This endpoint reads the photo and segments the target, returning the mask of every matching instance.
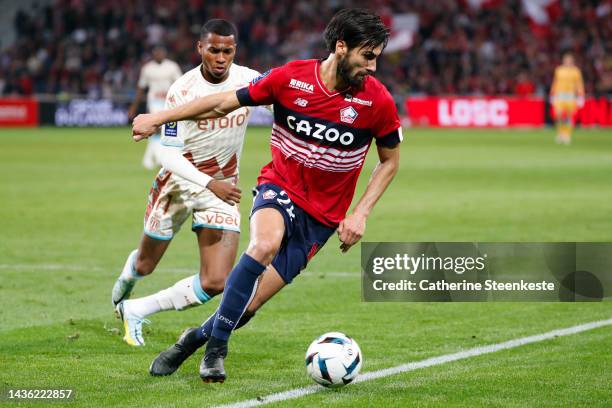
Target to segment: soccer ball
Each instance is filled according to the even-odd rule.
[[[316,382],[322,386],[334,388],[341,387],[353,381],[356,377],[361,369],[363,358],[361,351],[357,343],[351,338],[342,333],[336,332],[330,332],[322,335],[311,343],[306,353],[306,367],[308,375]]]

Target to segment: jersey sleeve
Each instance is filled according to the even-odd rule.
[[[250,83],[262,75],[259,71],[249,68],[245,67],[245,82]],[[274,105],[270,104],[269,105],[265,105],[262,107],[268,110],[268,111],[273,113],[273,106]]]
[[[161,132],[161,145],[182,148],[184,145],[184,121],[180,121],[178,122],[170,122],[163,124]],[[172,86],[167,93],[165,104],[165,109],[171,109],[182,104],[177,91],[176,87]]]
[[[398,114],[397,109],[391,95],[387,93],[382,99],[376,116],[377,120],[374,125],[373,130],[377,146],[391,148],[395,147],[403,140],[402,131]]]
[[[267,71],[252,80],[247,87],[237,90],[237,96],[239,101],[242,106],[247,106],[270,105],[276,100],[279,90],[283,82],[285,76],[284,71],[284,67],[279,67]]]

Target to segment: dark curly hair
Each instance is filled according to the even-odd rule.
[[[343,9],[336,13],[327,26],[324,32],[324,37],[327,49],[331,53],[335,52],[336,43],[339,39],[345,41],[349,49],[357,47],[369,47],[373,48],[382,44],[384,49],[388,41],[389,37],[389,30],[384,24],[379,16],[366,9]]]

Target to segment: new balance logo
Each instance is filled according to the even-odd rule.
[[[310,93],[314,93],[314,87],[312,84],[297,80],[292,78],[290,81],[289,86],[292,88],[296,89]]]

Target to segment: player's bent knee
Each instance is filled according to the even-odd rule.
[[[264,265],[270,264],[275,255],[278,251],[281,242],[275,242],[274,240],[262,239],[257,239],[251,241],[246,251],[247,254],[256,260]]]

